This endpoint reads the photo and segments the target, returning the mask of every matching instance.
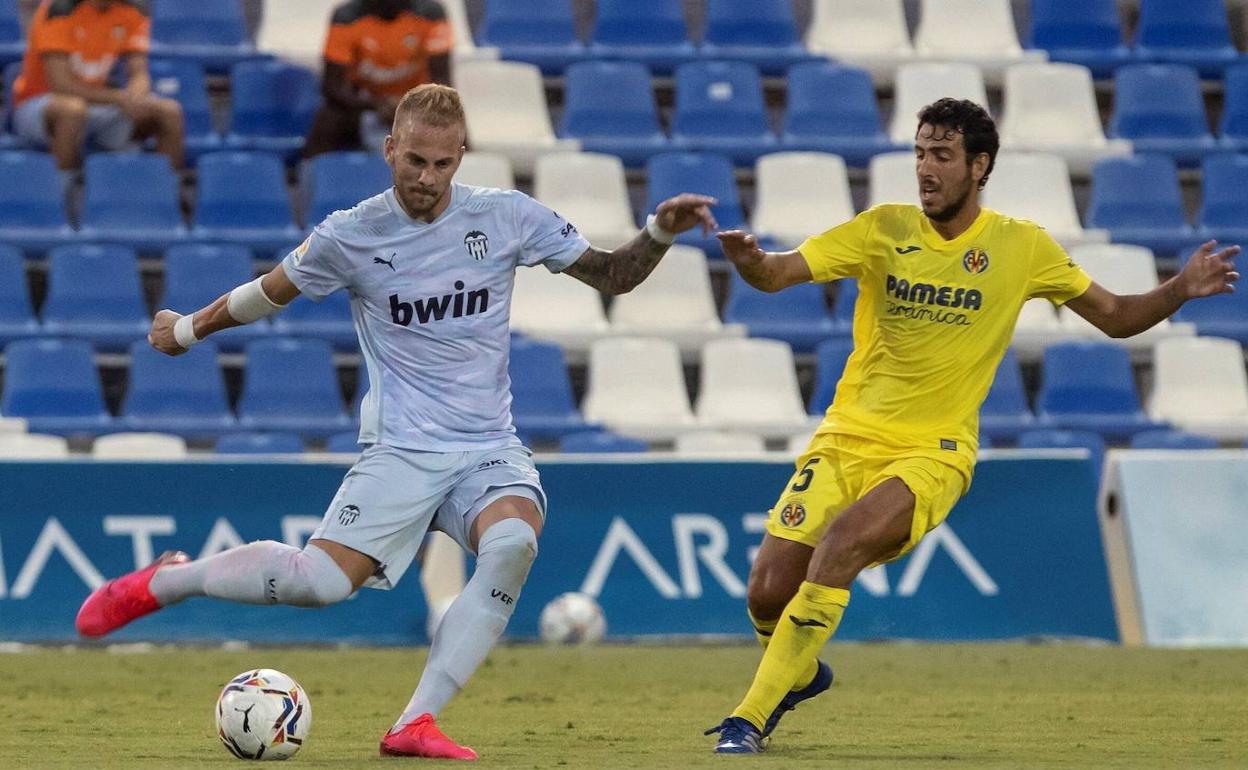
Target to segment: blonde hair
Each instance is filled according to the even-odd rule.
[[[394,123],[396,127],[408,121],[416,121],[433,128],[441,128],[465,124],[464,110],[458,93],[453,87],[437,84],[423,84],[409,90],[402,98],[395,111]]]

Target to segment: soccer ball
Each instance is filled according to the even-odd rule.
[[[272,669],[257,669],[244,672],[231,679],[218,698],[215,715],[218,736],[228,751],[240,759],[257,760],[283,760],[292,757],[300,748],[308,735],[312,716],[310,702],[304,691],[296,681],[287,675]]]
[[[597,642],[603,638],[606,630],[606,619],[600,606],[593,598],[586,594],[577,592],[569,592],[556,597],[545,606],[541,614],[539,622],[541,639],[551,643],[576,644]]]

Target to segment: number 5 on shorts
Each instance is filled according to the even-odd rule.
[[[820,462],[820,458],[815,457],[808,460],[802,467],[798,474],[799,480],[792,485],[791,492],[803,492],[810,488],[814,475],[814,466]]]

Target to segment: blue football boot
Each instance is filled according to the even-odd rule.
[[[758,729],[747,720],[739,717],[728,717],[719,725],[704,731],[705,736],[718,732],[719,738],[715,749],[715,753],[734,754],[762,753],[763,749],[762,744],[762,735]]]
[[[811,683],[801,690],[791,691],[786,695],[773,711],[767,721],[762,732],[762,737],[769,737],[774,730],[785,713],[794,709],[799,703],[814,697],[827,690],[831,687],[833,680],[833,672],[830,666],[822,661],[818,661],[818,668],[815,676]]]

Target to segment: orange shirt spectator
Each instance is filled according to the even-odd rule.
[[[44,55],[53,52],[67,54],[72,74],[85,83],[95,86],[104,86],[119,56],[134,53],[146,54],[149,49],[150,20],[134,3],[123,0],[115,0],[103,8],[91,0],[51,0],[40,5],[31,22],[28,42],[21,73],[14,85],[16,103],[51,90],[43,59]]]
[[[374,9],[372,3],[354,0],[339,7],[333,16],[324,51],[325,61],[347,68],[349,78],[355,87],[378,97],[400,98],[411,88],[431,81],[429,58],[449,54],[453,43],[453,31],[439,3],[422,1],[401,3],[405,7],[390,19],[385,18],[383,9]]]

